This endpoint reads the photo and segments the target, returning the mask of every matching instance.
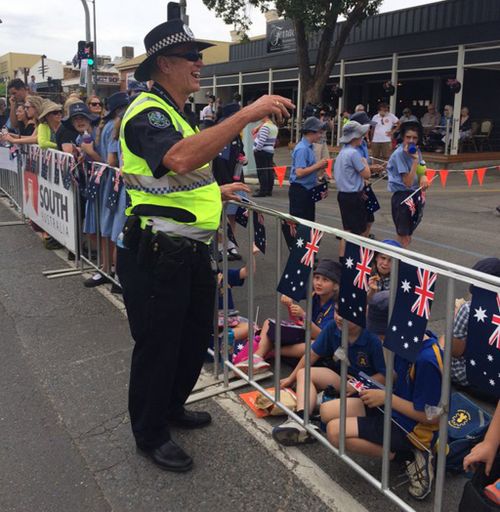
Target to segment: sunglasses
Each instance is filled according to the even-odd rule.
[[[185,52],[187,53],[179,54],[168,54],[164,56],[169,57],[176,57],[184,59],[192,62],[196,62],[199,60],[203,60],[203,56],[201,52]]]
[[[47,113],[49,114],[58,115],[62,115],[62,111],[53,111],[51,112]]]
[[[94,106],[102,106],[102,103],[100,102],[90,102],[89,105]]]

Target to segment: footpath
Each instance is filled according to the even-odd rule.
[[[194,470],[186,474],[164,473],[136,454],[126,410],[129,360],[132,344],[125,315],[98,291],[84,288],[80,276],[49,280],[41,274],[43,270],[63,268],[67,265],[55,254],[44,249],[39,238],[27,225],[0,227],[0,346],[2,354],[0,377],[0,509],[4,512],[205,511],[242,511],[367,510],[327,477],[324,492],[301,483],[300,473],[292,469],[305,465],[289,454],[273,455],[266,446],[267,438],[262,444],[226,411],[240,407],[235,397],[218,399],[219,403],[230,401],[233,405],[223,408],[212,398],[190,406],[210,411],[214,418],[213,424],[204,430],[174,433],[175,437],[195,459]],[[0,222],[17,220],[12,211],[0,201]],[[381,510],[388,501],[380,497]],[[369,486],[362,486],[363,491],[371,494]],[[321,484],[320,470],[315,481]]]

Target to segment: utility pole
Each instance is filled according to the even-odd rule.
[[[97,47],[96,24],[96,11],[95,0],[92,0],[93,8],[93,21],[94,47],[93,51],[94,51],[94,93],[95,95],[97,92],[98,78],[98,58]]]
[[[87,5],[86,0],[81,0],[84,9],[85,15],[86,37],[86,42],[92,41],[91,40],[90,21],[90,17],[89,10]],[[86,81],[87,97],[90,97],[92,93],[92,87],[91,70],[87,65],[86,77]]]

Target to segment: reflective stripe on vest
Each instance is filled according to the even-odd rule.
[[[155,107],[165,111],[177,131],[181,132],[184,138],[191,136],[197,133],[175,109],[161,98],[151,93],[141,93],[129,106],[124,116],[120,132],[120,140],[123,156],[123,177],[132,205],[127,211],[128,216],[135,205],[148,205],[167,206],[184,209],[192,213],[197,218],[194,222],[187,224],[181,224],[171,219],[147,217],[141,217],[141,224],[144,228],[148,218],[152,218],[154,228],[175,235],[189,237],[198,240],[209,241],[214,232],[218,228],[222,206],[219,188],[213,177],[210,164],[206,164],[195,170],[183,175],[170,171],[160,178],[155,178],[145,159],[134,154],[127,146],[124,135],[126,124],[133,118],[148,108]]]

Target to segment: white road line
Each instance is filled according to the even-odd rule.
[[[317,465],[297,448],[291,447],[282,447],[273,440],[271,434],[272,426],[264,420],[257,419],[250,410],[244,407],[235,393],[230,392],[212,399],[221,407],[265,448],[274,457],[299,479],[311,493],[321,499],[329,509],[335,512],[369,512],[366,508],[355,499],[348,491],[333,480]]]

